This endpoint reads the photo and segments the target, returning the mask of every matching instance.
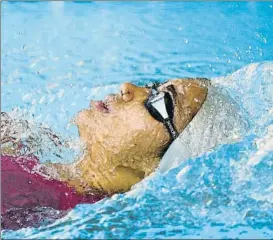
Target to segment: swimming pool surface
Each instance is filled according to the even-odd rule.
[[[153,81],[162,81],[178,77],[207,77],[223,88],[243,108],[250,123],[248,134],[239,142],[222,146],[197,158],[187,160],[165,175],[157,173],[137,185],[129,193],[117,195],[94,204],[78,205],[66,216],[49,225],[45,225],[39,228],[27,228],[16,231],[3,230],[2,235],[3,239],[42,238],[68,239],[75,238],[220,238],[272,238],[273,234],[273,33],[273,2],[154,2],[92,2],[88,3],[62,2],[36,2],[30,3],[2,2],[1,80],[2,94],[1,109],[35,124],[43,123],[72,144],[61,153],[61,159],[54,154],[57,149],[47,147],[40,160],[71,162],[79,154],[77,128],[69,122],[79,110],[88,107],[90,99],[100,99],[109,93],[119,91],[119,85],[125,81],[131,81],[137,84],[144,84]]]

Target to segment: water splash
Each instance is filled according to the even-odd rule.
[[[213,238],[251,238],[255,237],[262,238],[271,238],[273,231],[273,203],[272,199],[273,179],[272,172],[273,168],[272,127],[272,109],[263,115],[263,124],[259,121],[262,130],[258,131],[256,126],[240,141],[236,143],[223,145],[214,150],[196,158],[188,159],[175,168],[163,175],[157,172],[153,174],[140,183],[134,186],[132,190],[125,194],[119,194],[91,205],[79,205],[66,216],[50,225],[38,228],[23,229],[15,232],[7,231],[3,232],[5,238],[43,238],[47,237],[62,238],[72,237],[77,238],[187,238],[192,237]],[[273,63],[262,63],[254,66],[250,64],[249,69],[258,76],[257,71],[266,76]],[[244,72],[248,72],[247,67],[226,78],[234,83],[241,80]],[[251,98],[255,103],[266,97],[266,91],[257,94],[255,99]],[[273,105],[273,98],[262,109],[268,108]],[[272,79],[266,78],[263,84],[271,84]],[[224,77],[222,83],[226,83]]]
[[[157,3],[149,2],[141,4],[113,3],[66,3],[61,2],[25,3],[14,3],[2,2],[3,27],[1,87],[2,87],[1,110],[9,112],[16,106],[25,114],[25,121],[34,118],[34,122],[44,123],[66,140],[77,136],[77,130],[69,125],[69,121],[79,110],[87,107],[91,98],[100,98],[109,93],[118,91],[118,85],[125,81],[144,83],[178,77],[206,77],[225,76],[238,69],[236,73],[212,80],[237,101],[250,122],[251,129],[245,138],[235,144],[227,144],[197,158],[187,160],[166,175],[155,173],[136,186],[128,193],[114,196],[92,205],[79,205],[64,217],[49,225],[38,228],[27,228],[16,231],[2,231],[2,237],[6,239],[40,238],[156,238],[273,238],[272,201],[272,152],[271,148],[272,104],[272,62],[255,64],[241,68],[249,63],[272,60],[272,3],[256,3],[252,2],[240,3]],[[198,17],[192,17],[192,11],[198,12]],[[111,86],[105,91],[105,85]]]

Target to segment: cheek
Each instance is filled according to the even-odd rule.
[[[101,142],[102,146],[110,151],[119,152],[125,149],[133,154],[137,152],[143,152],[153,153],[160,150],[161,147],[168,143],[169,139],[168,133],[164,126],[153,118],[143,106],[137,105],[127,105],[127,106],[119,108],[109,114],[93,116],[92,113],[88,113],[84,111],[79,114],[78,119],[78,125],[81,139],[90,144],[97,142]]]
[[[149,131],[152,129],[154,129],[157,124],[157,121],[154,120],[148,112],[143,106],[140,106],[136,105],[138,106],[133,106],[124,110],[122,118],[125,123],[126,126],[133,131],[140,131],[144,132]]]
[[[150,115],[146,109],[143,111],[131,112],[130,116],[131,120],[129,126],[131,130],[129,137],[131,137],[131,140],[139,151],[150,153],[152,154],[155,153],[168,143],[169,139],[169,134],[164,125],[156,120]]]
[[[119,111],[119,115],[111,116],[110,126],[112,127],[107,128],[109,131],[108,135],[113,137],[113,140],[110,136],[106,141],[113,141],[114,138],[117,146],[130,149],[134,151],[150,152],[153,151],[160,146],[165,144],[168,140],[168,135],[164,126],[154,119],[143,106],[129,106]]]

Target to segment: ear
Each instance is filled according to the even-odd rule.
[[[200,109],[205,101],[207,96],[208,90],[208,86],[210,85],[210,81],[206,79],[200,78],[182,78],[178,79],[172,81],[175,82],[177,93],[177,106],[175,110],[175,118],[174,122],[178,132],[182,132],[187,125],[194,117]]]
[[[192,81],[194,82],[190,82],[185,88],[187,104],[191,108],[191,112],[193,115],[193,116],[199,111],[207,96],[208,90],[208,88],[207,87],[203,85],[203,81],[200,85],[200,82]]]

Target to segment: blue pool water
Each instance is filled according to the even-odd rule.
[[[139,3],[101,2],[84,3],[64,2],[17,3],[2,2],[1,78],[2,96],[1,110],[9,112],[19,117],[38,124],[42,123],[75,145],[62,152],[62,159],[57,159],[53,153],[58,149],[46,149],[40,161],[72,161],[78,153],[76,145],[78,137],[76,127],[69,122],[78,111],[88,106],[90,99],[100,99],[109,93],[118,91],[120,84],[127,80],[141,85],[156,80],[161,81],[177,77],[207,77],[220,86],[240,104],[251,124],[247,135],[239,142],[222,146],[204,155],[194,159],[189,159],[165,175],[155,173],[136,186],[129,193],[117,195],[94,204],[79,205],[66,216],[52,224],[38,228],[27,228],[16,231],[2,230],[3,238],[53,238],[57,239],[86,238],[258,238],[272,238],[273,234],[273,34],[273,2],[205,2],[201,3],[179,2],[143,2]]]

